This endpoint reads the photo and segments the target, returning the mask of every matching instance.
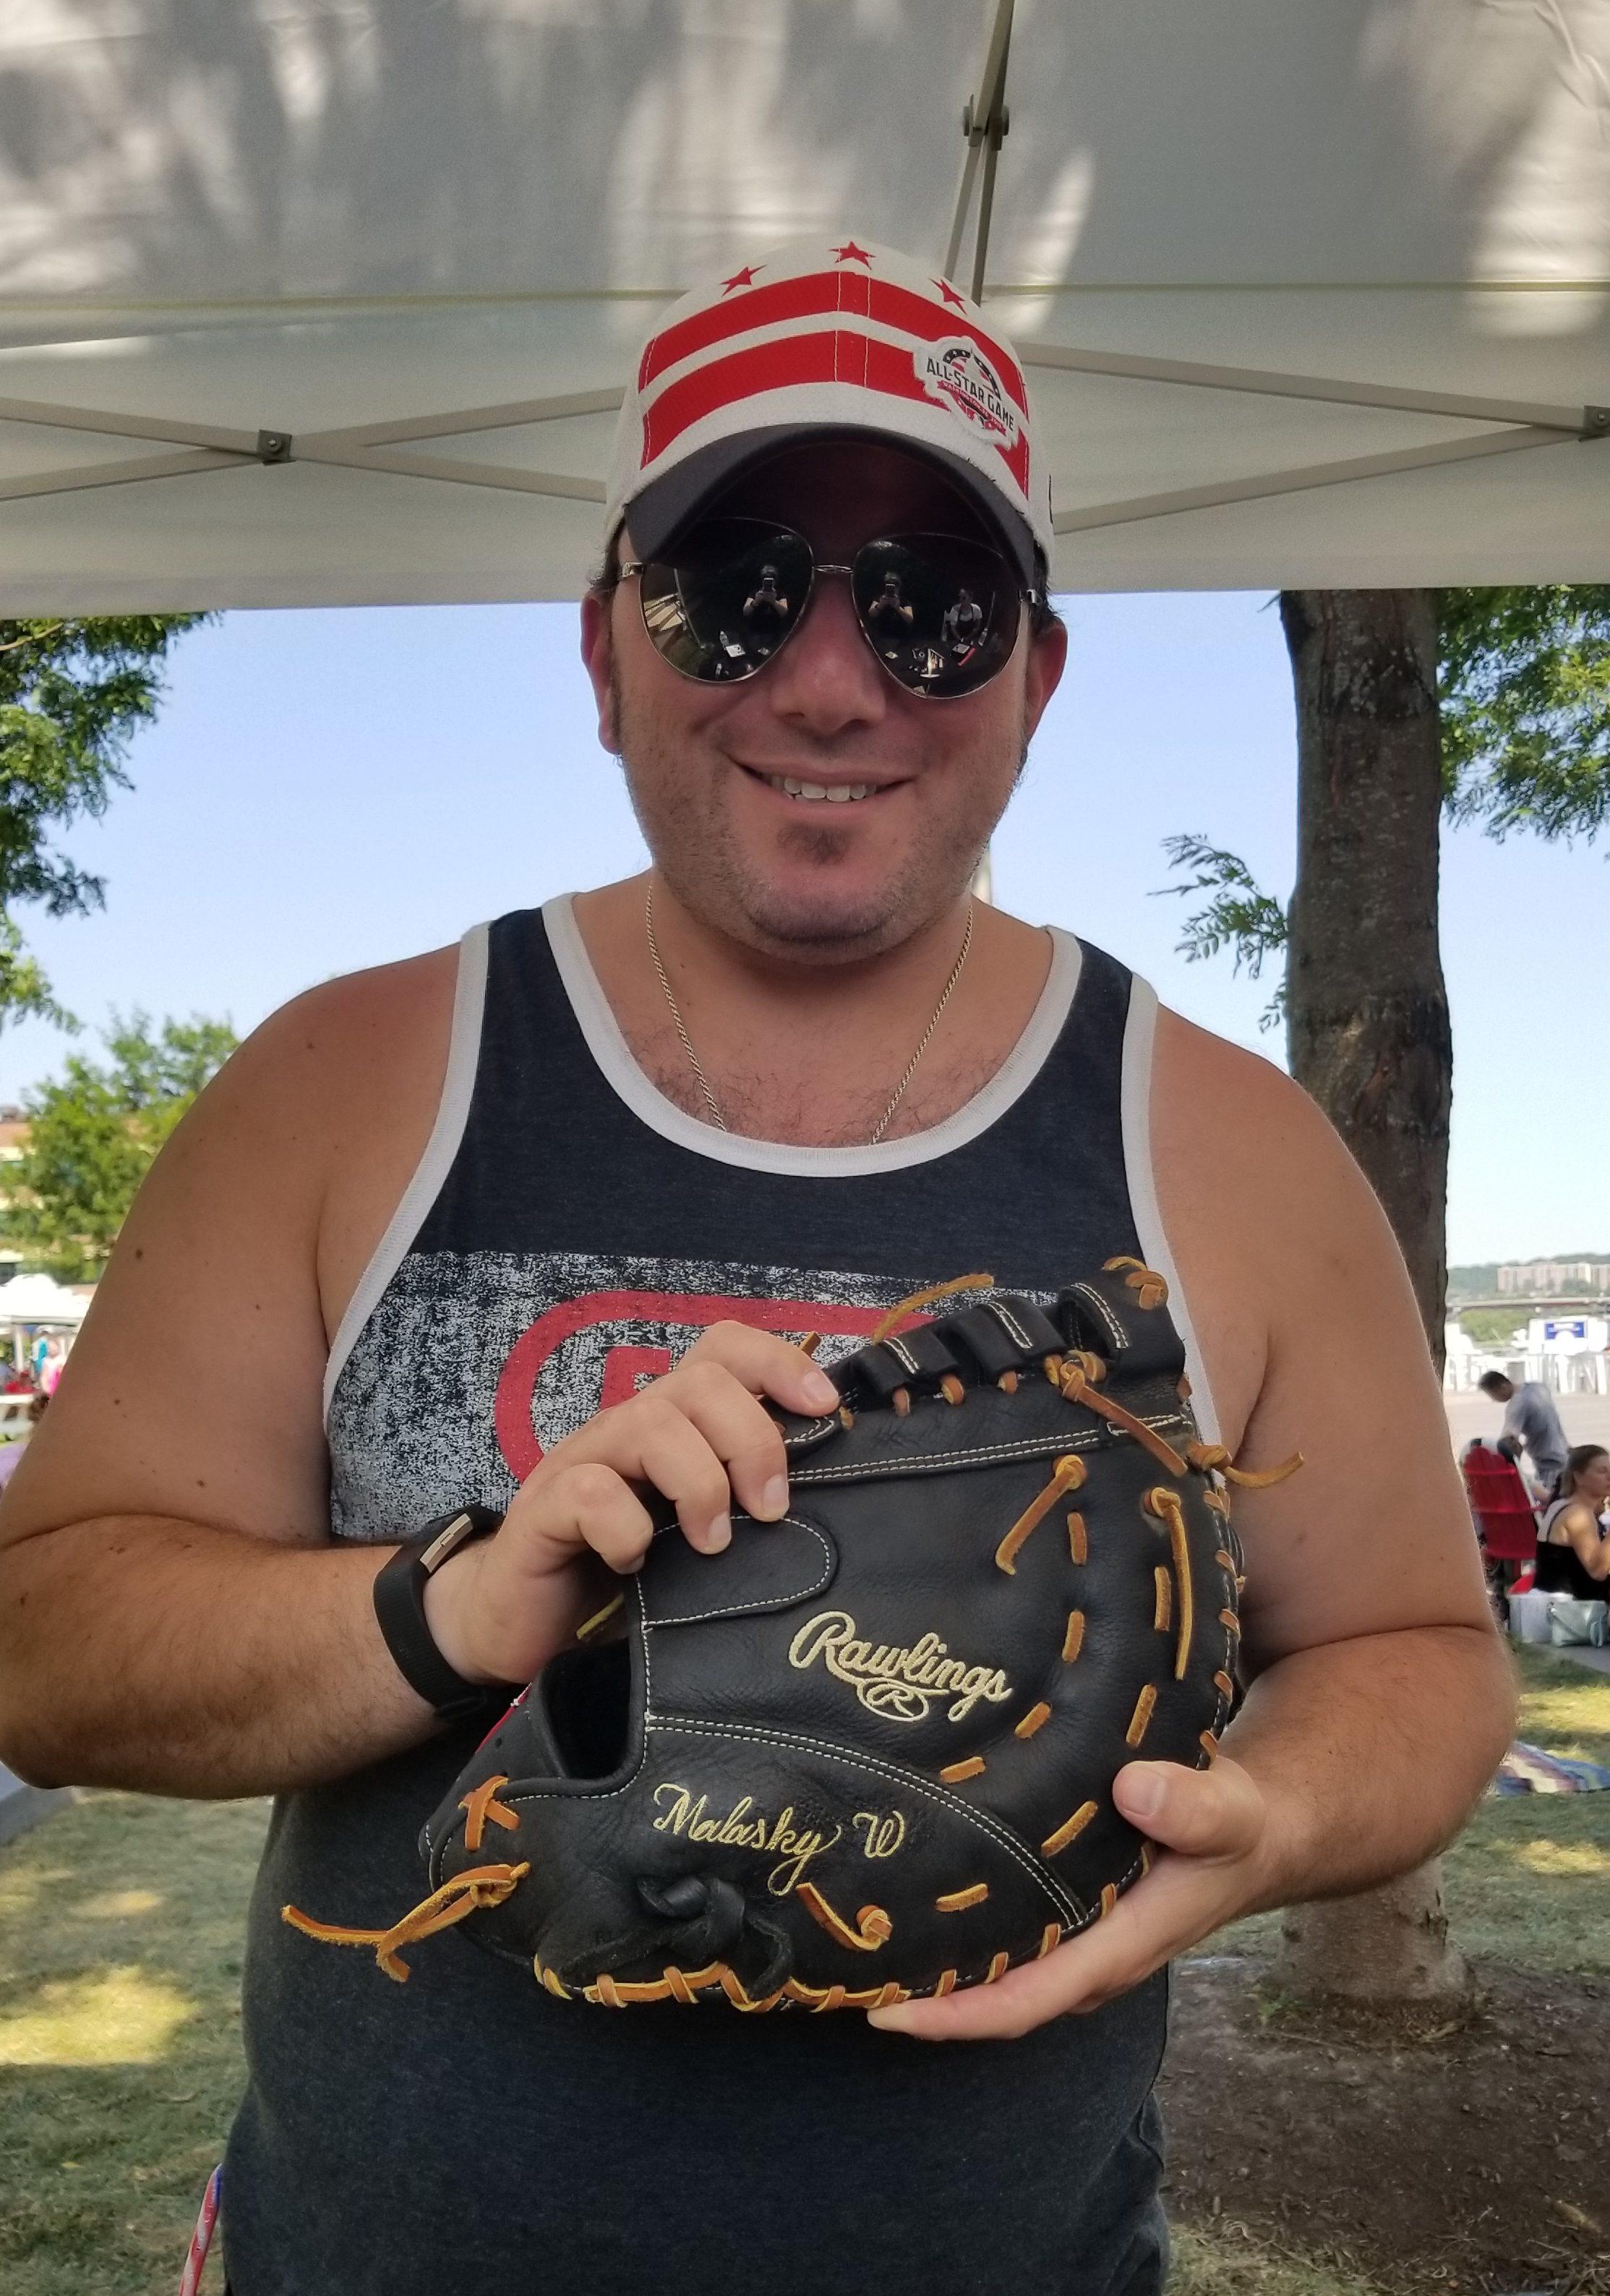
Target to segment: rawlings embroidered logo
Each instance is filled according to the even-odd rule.
[[[841,1610],[817,1613],[798,1630],[789,1648],[790,1664],[804,1671],[820,1659],[832,1676],[854,1688],[860,1702],[870,1711],[899,1722],[916,1722],[926,1718],[936,1702],[949,1698],[945,1718],[954,1722],[962,1720],[980,1700],[1002,1703],[1013,1695],[1004,1670],[970,1664],[948,1655],[948,1644],[929,1632],[909,1648],[872,1644],[858,1637],[854,1618]]]
[[[994,442],[1009,448],[1017,444],[1019,428],[1017,415],[1003,391],[995,371],[976,345],[964,338],[952,338],[933,344],[919,345],[913,355],[914,370],[927,395],[947,406],[970,428],[983,432]]]

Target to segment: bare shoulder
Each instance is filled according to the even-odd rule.
[[[1376,1196],[1328,1119],[1304,1090],[1272,1063],[1165,1012],[1159,1018],[1154,1063],[1152,1147],[1159,1209],[1191,1312],[1225,1442],[1252,1465],[1267,1466],[1301,1451],[1304,1467],[1274,1490],[1241,1494],[1237,1513],[1253,1566],[1248,1588],[1249,1652],[1264,1660],[1312,1641],[1429,1623],[1484,1624],[1486,1618],[1475,1550],[1423,1326],[1402,1256]]]
[[[416,1163],[431,1128],[447,1056],[457,964],[451,949],[333,980],[301,995],[269,1018],[227,1062],[168,1141],[139,1192],[50,1411],[6,1495],[4,1538],[58,1522],[120,1513],[191,1514],[271,1538],[322,1538],[325,1521],[322,1381],[331,1333]]]
[[[1336,1282],[1361,1253],[1398,1274],[1396,1249],[1376,1199],[1330,1124],[1311,1097],[1273,1062],[1165,1010],[1159,1015],[1154,1066],[1152,1144],[1160,1209],[1188,1292],[1229,1441],[1237,1444],[1248,1426],[1264,1382],[1273,1332],[1297,1285]]]

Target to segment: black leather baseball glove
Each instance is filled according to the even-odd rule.
[[[337,1932],[294,1915],[312,1933],[371,1945],[391,1976],[408,1974],[398,1949],[459,1920],[478,1946],[521,1964],[559,1998],[620,2006],[667,2000],[864,2008],[993,1980],[1096,1921],[1147,1867],[1148,1845],[1113,1807],[1113,1777],[1132,1758],[1207,1765],[1234,1697],[1240,1560],[1224,1489],[1225,1453],[1198,1441],[1163,1279],[1123,1258],[1064,1291],[1050,1309],[995,1295],[867,1346],[829,1368],[844,1402],[836,1416],[782,1419],[792,1488],[789,1515],[774,1524],[737,1516],[730,1547],[705,1556],[667,1527],[624,1593],[625,1637],[584,1640],[550,1662],[478,1751],[422,1834],[432,1893],[390,1931]]]

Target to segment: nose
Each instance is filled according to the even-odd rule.
[[[887,715],[890,684],[874,659],[859,624],[846,575],[819,571],[804,619],[757,683],[765,689],[765,700],[774,713],[792,728],[817,741],[829,741],[861,728],[879,726]]]

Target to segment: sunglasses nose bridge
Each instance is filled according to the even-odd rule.
[[[802,667],[801,652],[813,650],[822,643],[824,609],[831,627],[827,638],[830,652],[837,643],[841,664],[864,658],[863,648],[870,649],[879,671],[888,675],[889,665],[878,659],[878,649],[858,603],[854,587],[856,564],[817,559],[813,555],[799,611],[779,643],[772,660],[789,655],[797,670]]]

